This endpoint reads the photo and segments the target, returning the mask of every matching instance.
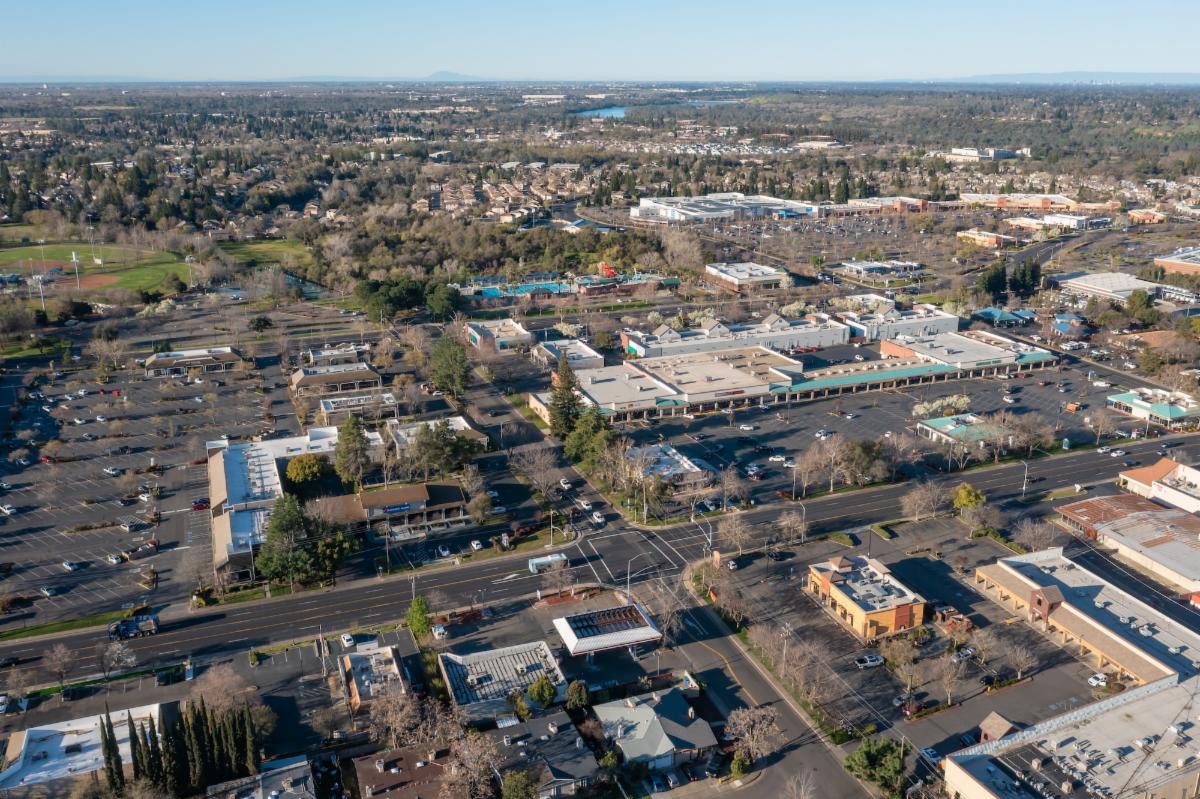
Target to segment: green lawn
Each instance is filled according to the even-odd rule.
[[[18,246],[0,246],[0,271],[41,272],[43,260],[62,269],[60,284],[69,287],[74,278],[74,268],[71,262],[72,252],[77,255],[82,276],[112,276],[116,280],[104,286],[93,286],[93,290],[114,287],[138,291],[156,288],[168,274],[172,273],[186,280],[187,267],[179,256],[173,253],[144,250],[104,244],[94,246],[95,258],[101,259],[102,264],[94,263],[92,246],[86,242],[48,244],[43,247],[38,245]]]
[[[298,271],[306,271],[313,262],[312,254],[302,243],[288,240],[259,240],[255,241],[221,243],[220,248],[242,264],[256,265],[279,264],[285,263],[285,256],[289,256]]]

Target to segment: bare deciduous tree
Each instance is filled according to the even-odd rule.
[[[821,795],[815,773],[810,770],[805,770],[788,778],[785,784],[782,799],[819,799]]]
[[[1031,517],[1025,517],[1020,520],[1013,530],[1013,539],[1030,551],[1039,551],[1053,546],[1061,534],[1060,529],[1042,519]]]
[[[915,521],[920,521],[945,511],[949,504],[943,487],[929,482],[918,482],[901,499],[901,510],[905,517]]]
[[[886,639],[879,645],[879,652],[892,667],[895,674],[904,684],[906,691],[911,691],[918,675],[920,670],[918,664],[918,650],[912,639],[905,635],[896,635]]]
[[[372,700],[368,725],[369,732],[373,740],[389,749],[394,749],[413,744],[412,740],[423,721],[421,709],[415,694],[396,690],[384,692]]]
[[[49,675],[53,677],[59,685],[60,689],[64,686],[66,678],[71,672],[75,665],[75,655],[63,644],[59,643],[53,645],[43,656],[43,666]]]
[[[1016,644],[1005,650],[1005,660],[1016,673],[1017,679],[1023,679],[1027,672],[1038,664],[1038,658],[1035,652],[1027,646],[1022,644]]]
[[[125,642],[117,640],[109,642],[101,642],[97,647],[99,661],[103,675],[107,678],[111,673],[130,669],[138,662],[135,654]]]
[[[772,707],[765,704],[751,708],[737,708],[729,714],[726,724],[726,733],[734,739],[737,750],[742,752],[752,761],[758,760],[772,752],[781,733],[778,722],[778,712]]]
[[[555,451],[550,445],[531,445],[509,450],[509,459],[512,465],[528,479],[536,490],[549,498],[553,486],[557,484],[554,474],[558,461]]]
[[[490,799],[493,793],[493,779],[496,767],[500,761],[498,749],[491,737],[477,733],[470,733],[452,743],[449,764],[440,795],[444,799]]]
[[[743,519],[742,514],[734,514],[721,520],[717,530],[718,538],[722,544],[736,548],[739,557],[743,554],[746,546],[751,541],[752,531],[750,527]]]
[[[221,663],[207,668],[194,682],[188,697],[193,701],[204,700],[206,706],[215,712],[233,709],[257,697],[252,688],[246,679],[236,672],[230,663]]]
[[[953,704],[954,697],[963,679],[966,665],[960,661],[956,661],[948,655],[935,662],[937,663],[935,675],[946,697],[947,705]]]
[[[806,543],[809,530],[809,526],[804,515],[796,511],[789,510],[781,514],[778,520],[778,527],[783,532],[785,541],[796,541],[802,544]]]

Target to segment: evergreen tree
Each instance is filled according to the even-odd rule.
[[[166,787],[165,759],[158,735],[155,721],[152,715],[149,720],[146,735],[146,746],[148,754],[149,776],[156,786],[162,788]]]
[[[201,746],[201,739],[198,727],[198,713],[194,705],[189,704],[185,719],[183,733],[186,749],[187,779],[184,789],[181,793],[188,793],[197,786],[205,785],[204,755]]]
[[[186,781],[187,766],[186,761],[186,749],[182,734],[182,723],[177,721],[169,727],[165,727],[162,742],[162,762],[163,788],[168,794],[175,796],[179,795]]]
[[[244,765],[248,774],[257,774],[261,763],[254,722],[250,707],[247,703],[242,709],[243,731]]]
[[[559,361],[550,402],[550,428],[552,435],[564,441],[572,431],[580,415],[580,402],[576,392],[577,379],[564,354],[560,354]]]
[[[334,469],[340,479],[361,489],[363,474],[370,465],[369,454],[369,444],[358,416],[351,414],[339,429],[334,458]]]
[[[111,791],[118,794],[123,790],[125,785],[123,764],[109,710],[106,703],[106,712],[102,724],[104,728],[104,737],[107,742],[102,751],[104,756],[107,780]]]
[[[140,740],[137,728],[132,720],[131,711],[127,711],[127,725],[132,774],[132,781],[137,782],[144,774],[143,767],[145,764],[144,756],[141,751]]]

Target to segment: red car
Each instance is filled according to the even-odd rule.
[[[206,497],[192,499],[191,508],[194,511],[208,510],[210,507],[210,500]]]

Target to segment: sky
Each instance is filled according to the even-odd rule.
[[[523,0],[155,0],[45,0],[30,2],[9,1],[0,9],[0,25],[6,32],[0,52],[0,80],[109,79],[227,81],[335,77],[374,79],[417,79],[442,71],[500,80],[728,81],[935,80],[977,75],[1067,71],[1200,72],[1195,35],[1200,28],[1200,3],[1195,0],[1089,0],[1010,0],[987,2],[928,0],[689,0]]]

